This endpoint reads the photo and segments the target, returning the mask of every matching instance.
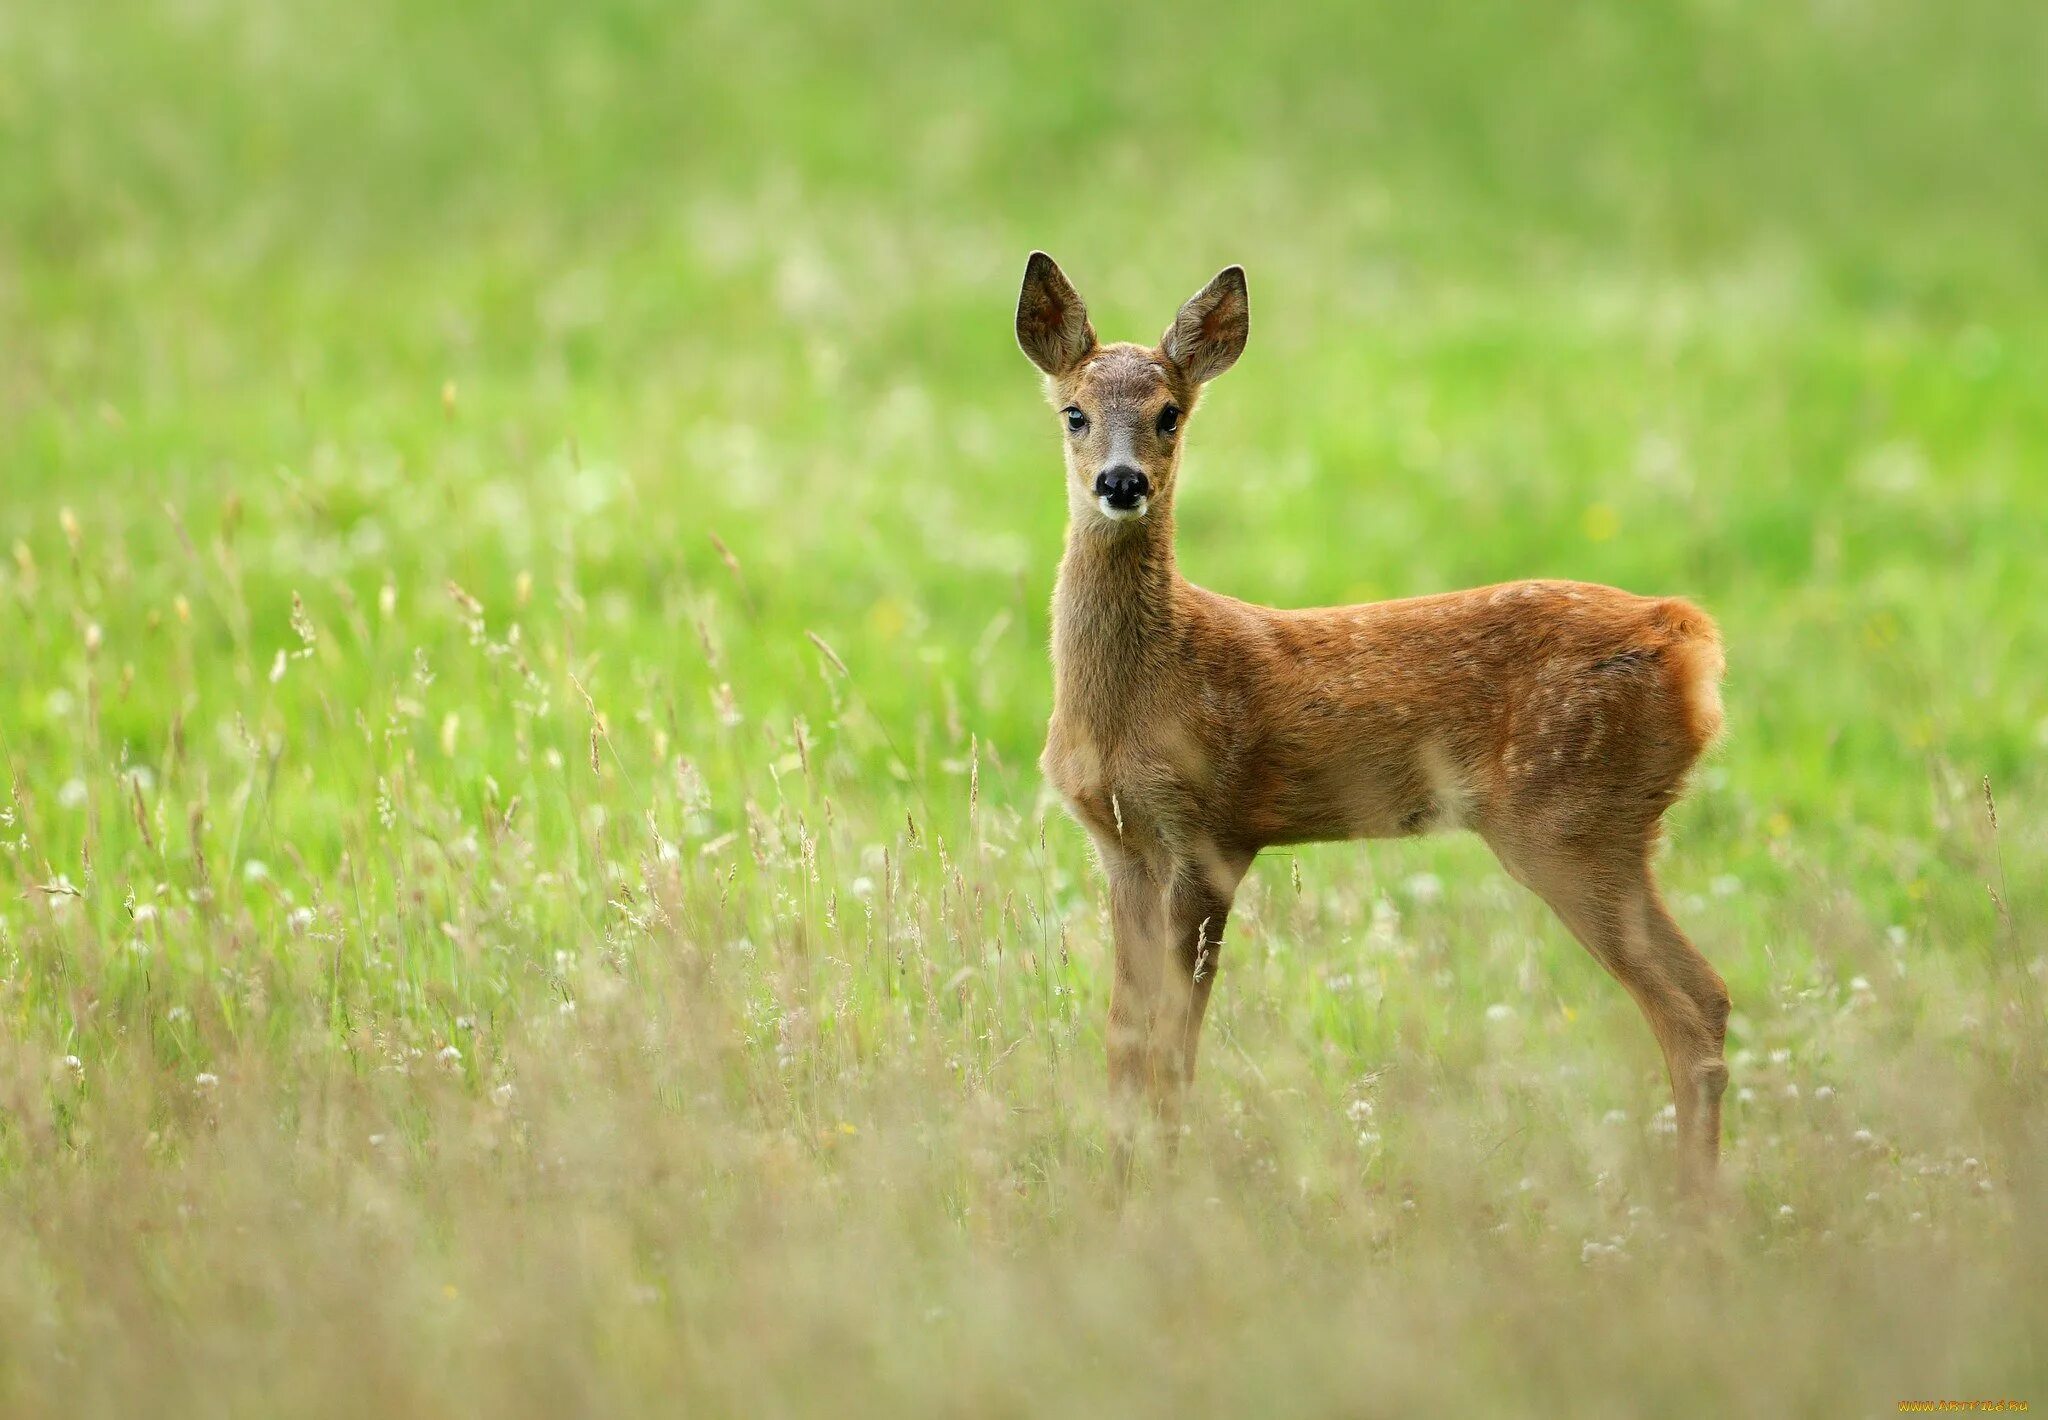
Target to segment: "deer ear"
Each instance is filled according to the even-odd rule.
[[[1083,301],[1052,258],[1042,251],[1033,251],[1028,261],[1016,312],[1016,336],[1023,351],[1045,374],[1057,376],[1075,367],[1095,348],[1096,338]]]
[[[1162,352],[1195,384],[1205,383],[1226,371],[1241,355],[1249,335],[1248,293],[1243,268],[1235,265],[1225,268],[1183,306],[1161,340]]]

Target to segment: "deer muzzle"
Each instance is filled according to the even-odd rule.
[[[1116,519],[1143,516],[1151,490],[1149,480],[1141,470],[1128,466],[1118,466],[1102,470],[1095,480],[1094,490],[1099,506],[1106,516]]]

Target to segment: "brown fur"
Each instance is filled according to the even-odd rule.
[[[1109,882],[1116,960],[1108,1046],[1113,1093],[1122,1101],[1144,1096],[1170,1121],[1191,1073],[1232,896],[1255,854],[1270,845],[1471,828],[1515,877],[1536,891],[1642,1006],[1667,1060],[1678,1116],[1683,1180],[1697,1188],[1711,1180],[1717,1156],[1728,996],[1723,982],[1668,917],[1647,865],[1660,820],[1721,725],[1721,647],[1713,621],[1690,603],[1567,581],[1533,581],[1361,606],[1277,611],[1194,587],[1177,572],[1172,512],[1181,441],[1157,425],[1166,404],[1191,414],[1204,378],[1229,367],[1249,332],[1242,273],[1231,268],[1186,305],[1160,348],[1098,344],[1078,296],[1047,258],[1034,254],[1019,309],[1019,341],[1045,372],[1054,407],[1079,411],[1087,428],[1068,434],[1070,527],[1054,600],[1055,704],[1041,766],[1096,841]],[[1092,480],[1105,460],[1136,460],[1153,490],[1144,515],[1122,522],[1096,510]]]

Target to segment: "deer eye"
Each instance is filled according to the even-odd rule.
[[[1157,420],[1157,429],[1160,435],[1170,437],[1176,432],[1181,412],[1175,405],[1168,404],[1161,411]]]
[[[1069,406],[1063,411],[1069,431],[1078,433],[1087,427],[1087,416],[1077,407]]]

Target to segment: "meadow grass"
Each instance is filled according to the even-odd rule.
[[[971,18],[891,8],[125,0],[71,7],[0,2],[0,1265],[0,1407],[20,1413],[1876,1414],[1918,1398],[2048,1400],[2048,1133],[2042,1056],[2048,718],[2048,268],[2041,263],[2048,26],[2026,5],[1845,3],[1110,8],[1051,3]],[[1147,338],[1226,260],[1251,272],[1252,345],[1191,421],[1180,551],[1194,580],[1253,600],[1316,605],[1548,574],[1695,597],[1724,627],[1730,733],[1679,810],[1659,869],[1683,921],[1734,991],[1725,1208],[1702,1226],[1675,1208],[1662,1068],[1634,1006],[1469,838],[1268,854],[1245,885],[1180,1154],[1116,1197],[1101,1116],[1108,926],[1084,839],[1039,784],[1047,604],[1063,519],[1056,424],[1009,332],[1016,283],[1032,246],[1058,255],[1109,337]]]

